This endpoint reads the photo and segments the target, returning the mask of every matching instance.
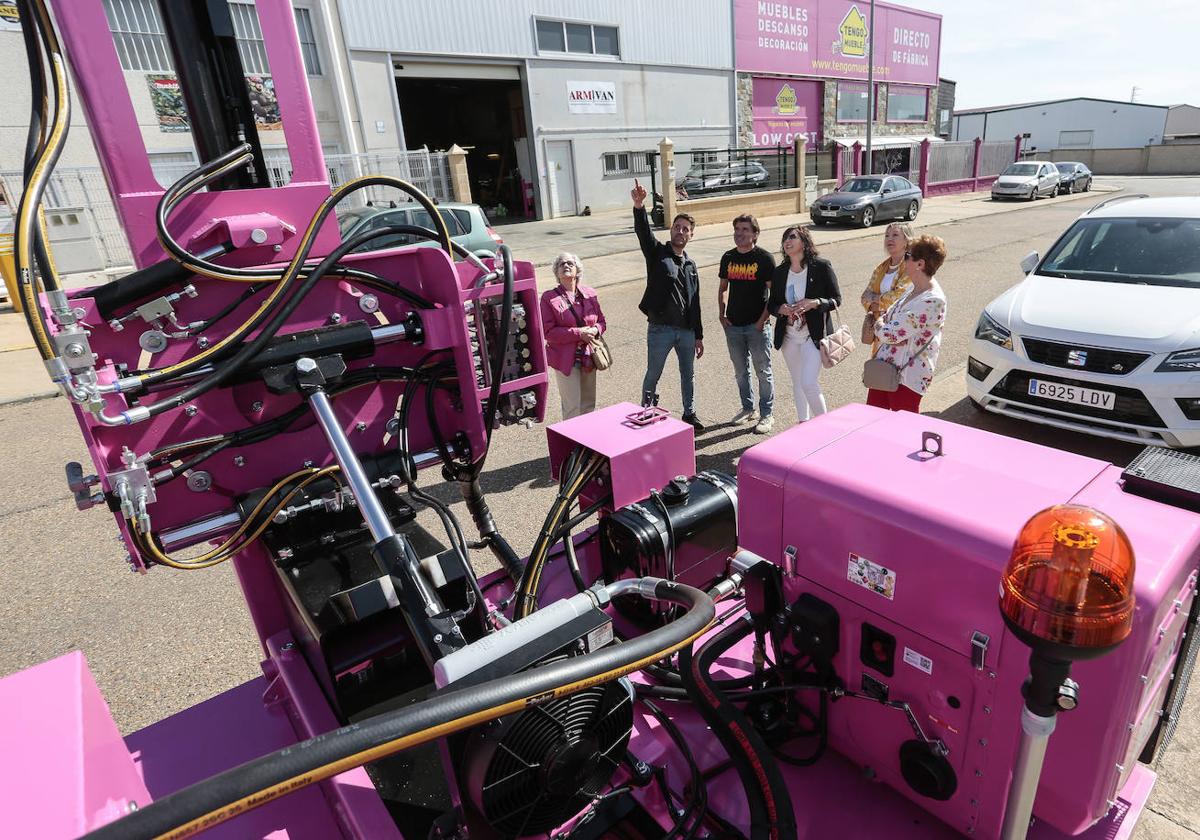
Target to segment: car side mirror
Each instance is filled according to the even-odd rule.
[[[882,189],[882,194],[887,194],[893,192],[893,189],[889,187],[886,187]]]
[[[1038,252],[1034,251],[1025,256],[1021,261],[1020,264],[1024,274],[1028,275],[1035,269],[1040,261],[1040,257]]]

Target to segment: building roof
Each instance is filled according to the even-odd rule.
[[[1134,103],[1117,100],[1102,99],[1093,97],[1072,97],[1066,98],[978,108],[955,110],[954,116],[988,113],[1026,108],[1067,102],[1088,101],[1166,109],[1168,106]]]

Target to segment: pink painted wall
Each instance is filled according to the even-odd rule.
[[[867,63],[855,32],[845,36],[843,25],[859,16],[865,21],[869,19],[869,3],[849,0],[794,0],[779,2],[771,0],[735,0],[735,65],[739,71],[819,76],[828,78],[867,79]],[[941,15],[876,3],[874,27],[877,83],[898,82],[932,86],[937,84],[939,67]]]
[[[815,151],[820,146],[822,120],[823,82],[763,76],[754,76],[752,97],[754,146],[790,146],[798,136],[807,134],[807,149]]]

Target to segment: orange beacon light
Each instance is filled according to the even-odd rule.
[[[1049,507],[1030,518],[1017,538],[1001,582],[1000,609],[1011,630],[1027,644],[1059,659],[1084,659],[1100,655],[1123,641],[1131,632],[1135,600],[1134,591],[1135,558],[1128,537],[1115,521],[1101,512],[1085,506],[1066,504]]]
[[[1066,503],[1048,508],[1030,517],[1016,540],[1000,586],[1000,610],[1008,628],[1031,649],[1030,675],[1023,687],[1025,700],[1021,716],[1022,733],[1006,805],[1001,840],[1024,840],[1027,835],[1048,741],[1055,728],[1057,713],[1077,708],[1080,687],[1069,677],[1072,661],[1097,657],[1117,647],[1131,632],[1135,602],[1134,587],[1135,559],[1127,534],[1109,517],[1096,509]]]

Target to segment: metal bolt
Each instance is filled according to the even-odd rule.
[[[342,317],[340,313],[335,312],[330,314],[329,319],[330,324],[338,324],[342,321]]]
[[[207,338],[202,336],[197,339],[197,344],[199,348],[204,349],[208,347],[210,342]]]
[[[359,299],[358,304],[360,309],[365,313],[371,314],[379,310],[379,300],[377,296],[372,294],[364,294]]]
[[[984,775],[982,771],[978,769],[974,771],[976,778],[980,778]]]
[[[252,403],[251,408],[253,412],[261,412],[264,405],[262,401],[256,401]]]
[[[281,647],[281,651],[291,651],[295,646],[293,642],[285,642]]]
[[[82,307],[75,307],[72,311],[76,319],[83,319],[86,314],[86,310]]]
[[[198,408],[194,405],[188,405],[184,411],[187,417],[192,417],[196,416],[198,412]]]
[[[367,423],[361,421],[356,424],[356,430],[360,432],[365,431],[367,427]]]
[[[82,344],[76,343],[72,343],[67,345],[63,353],[69,358],[77,359],[83,357],[86,351]]]
[[[293,549],[289,547],[284,547],[279,549],[278,554],[279,559],[288,560],[286,559],[291,559],[294,555]]]
[[[315,462],[310,459],[303,462],[303,466],[306,468],[312,468]]]
[[[233,460],[234,465],[238,467],[243,467],[245,464],[245,458],[241,455],[236,455]]]
[[[434,635],[433,639],[435,643],[440,643],[444,640],[442,634],[438,633]]]
[[[317,370],[317,363],[313,358],[303,357],[298,359],[295,365],[297,371],[302,374],[311,374]]]
[[[980,746],[985,747],[986,747],[988,742],[986,738],[981,738],[978,742]]]
[[[138,811],[138,805],[136,801],[131,800],[126,804],[126,809],[127,813],[132,813]]]
[[[276,254],[282,251],[282,246],[279,244],[277,244],[273,246],[273,250]]]
[[[188,473],[187,478],[187,487],[194,492],[205,492],[212,488],[212,481],[211,474],[203,470],[196,470]]]
[[[983,709],[984,714],[991,714],[992,710],[990,706],[984,706]]]

